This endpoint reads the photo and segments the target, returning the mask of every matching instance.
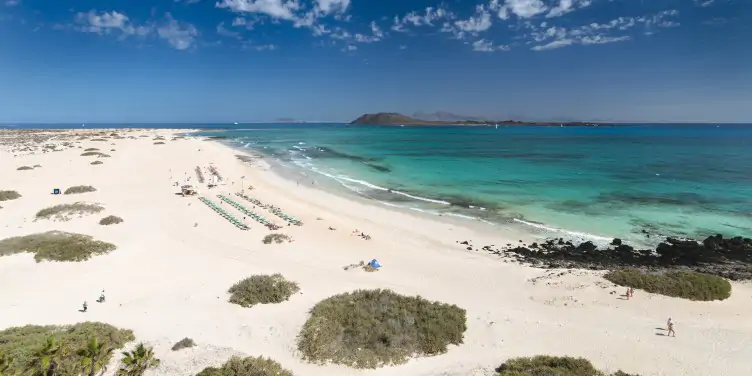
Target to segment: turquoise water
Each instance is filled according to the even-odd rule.
[[[235,146],[251,148],[269,155],[289,176],[304,183],[314,180],[323,186],[355,193],[384,203],[522,228],[539,234],[600,240],[616,237],[643,244],[656,242],[660,236],[701,237],[717,233],[752,237],[752,125],[640,125],[613,127],[395,127],[327,125],[247,125],[225,132],[204,134],[228,136]]]

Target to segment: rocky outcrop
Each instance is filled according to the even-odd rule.
[[[477,249],[501,256],[511,257],[522,263],[537,267],[548,268],[573,268],[597,270],[614,269],[628,267],[669,269],[680,268],[721,276],[732,280],[752,280],[752,239],[739,237],[725,238],[721,235],[707,237],[703,242],[671,238],[667,238],[654,249],[636,249],[623,243],[618,239],[614,239],[610,248],[600,249],[590,241],[576,245],[562,239],[550,239],[541,244],[519,245],[502,247],[486,246]],[[468,250],[474,249],[470,243],[463,242]]]

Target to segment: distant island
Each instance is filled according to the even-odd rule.
[[[610,123],[578,122],[547,122],[507,120],[493,121],[495,120],[456,120],[452,121],[442,120],[428,120],[418,119],[398,113],[384,113],[364,114],[348,124],[353,125],[464,125],[487,126],[503,124],[508,125],[547,126],[612,126],[618,124]]]
[[[305,121],[299,120],[297,120],[293,118],[279,118],[274,121],[277,123],[305,123]]]

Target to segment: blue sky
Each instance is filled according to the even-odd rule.
[[[752,122],[752,0],[483,0],[477,1],[369,0],[0,0],[0,122],[194,122],[267,121],[282,117],[310,120],[348,121],[364,113],[390,111],[406,113],[441,111],[496,118],[567,120]]]

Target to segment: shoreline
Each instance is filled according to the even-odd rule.
[[[637,291],[632,301],[619,299],[617,289],[601,277],[603,273],[578,269],[536,269],[465,247],[456,241],[471,240],[477,245],[519,243],[502,229],[488,233],[415,213],[403,212],[291,182],[258,162],[254,165],[239,160],[235,148],[194,136],[168,141],[186,130],[132,130],[114,129],[127,137],[99,142],[88,139],[77,141],[77,129],[52,144],[74,143],[58,152],[42,152],[44,143],[37,144],[33,152],[15,157],[0,144],[0,189],[18,190],[22,197],[0,203],[0,239],[53,230],[81,233],[116,245],[118,249],[83,262],[35,262],[30,253],[0,256],[0,330],[23,325],[70,324],[85,321],[104,322],[133,331],[138,341],[147,341],[163,364],[145,376],[187,376],[221,363],[234,354],[270,357],[298,375],[315,376],[489,376],[507,358],[545,354],[584,357],[604,371],[670,376],[736,375],[746,373],[751,355],[752,322],[742,319],[751,308],[752,284],[733,282],[733,295],[724,301],[695,302]],[[295,340],[312,307],[319,301],[343,292],[379,288],[460,306],[468,312],[464,342],[441,355],[412,359],[406,364],[359,371],[340,365],[315,365],[302,360]],[[216,168],[225,179],[214,189],[200,185],[201,195],[219,203],[218,193],[234,197],[241,184],[255,186],[245,193],[304,221],[302,226],[285,226],[277,231],[292,236],[292,243],[265,245],[260,240],[272,232],[249,218],[243,220],[252,228],[242,232],[196,198],[177,196],[173,181],[196,180],[195,169]],[[299,284],[302,291],[283,303],[244,308],[227,303],[227,289],[239,280],[257,274],[280,273]],[[101,203],[105,211],[63,222],[36,219],[34,213],[47,206],[83,201]],[[345,265],[376,258],[383,267],[376,273],[342,269]],[[52,195],[50,190],[84,184],[94,186],[98,191],[76,195]],[[655,334],[670,315],[676,322],[677,338],[667,338]],[[88,313],[77,312],[84,300],[92,302],[103,288],[107,291],[107,304],[92,304]],[[176,352],[170,347],[185,336],[194,339],[197,347]],[[98,147],[112,156],[105,158],[80,156],[84,148]],[[99,226],[99,218],[110,214],[124,218],[123,224]],[[277,223],[284,224],[268,210],[246,206]],[[354,234],[355,229],[372,237],[368,241]],[[159,134],[166,138],[165,144],[154,143]],[[41,166],[23,172],[18,166]],[[118,367],[109,366],[108,376]]]

